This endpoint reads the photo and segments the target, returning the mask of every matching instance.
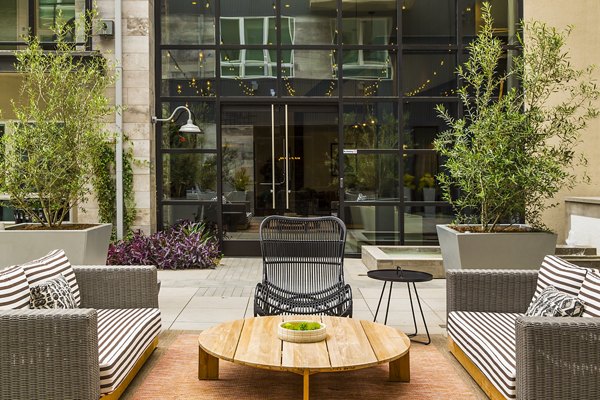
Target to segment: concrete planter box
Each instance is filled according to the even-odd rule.
[[[443,258],[444,270],[453,269],[539,269],[545,255],[554,254],[557,240],[557,234],[543,232],[471,233],[461,233],[454,230],[445,225],[436,225],[437,231]]]
[[[23,263],[43,256],[55,249],[63,249],[72,265],[105,265],[106,261],[112,226],[111,224],[99,224],[90,228],[82,230],[0,230],[0,268]]]

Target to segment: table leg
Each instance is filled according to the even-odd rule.
[[[431,340],[427,325],[422,308],[416,287],[415,283],[413,281],[413,289],[414,289],[421,316],[424,324],[427,336],[427,342],[423,341],[413,340],[415,342],[427,345],[431,343]],[[415,331],[415,333],[407,335],[408,337],[412,337],[416,336],[418,332],[415,314],[410,287],[410,283],[407,282],[410,301]]]
[[[219,359],[209,354],[200,347],[199,348],[199,354],[198,377],[199,380],[211,380],[219,378]]]
[[[389,363],[389,380],[393,382],[410,382],[410,357],[408,351],[404,356]]]
[[[309,400],[309,375],[310,377],[309,371],[305,370],[303,374],[303,400]]]
[[[386,311],[386,317],[385,315],[384,325],[386,325],[388,316],[390,303],[392,291],[393,283],[393,281],[390,281],[390,283],[388,299]]]
[[[387,282],[385,280],[384,283],[380,297],[376,311],[373,322],[375,322],[377,321],[377,317],[381,303],[385,290]]]

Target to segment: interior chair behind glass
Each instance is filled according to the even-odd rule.
[[[343,260],[346,235],[346,228],[343,222],[335,217],[297,218],[278,216],[269,216],[262,221],[259,232],[263,263],[263,273],[262,282],[258,284],[255,291],[254,316],[289,314],[315,314],[352,317],[352,294],[350,286],[344,282]]]

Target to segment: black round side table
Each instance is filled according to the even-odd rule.
[[[373,279],[384,281],[384,283],[373,322],[376,322],[377,317],[387,283],[390,283],[388,299],[384,324],[387,324],[388,314],[392,291],[392,286],[394,282],[406,282],[408,290],[415,332],[414,334],[408,334],[407,336],[412,337],[416,336],[418,332],[410,285],[412,283],[416,298],[427,335],[427,342],[412,340],[427,345],[431,343],[431,340],[422,308],[415,283],[431,281],[433,277],[428,273],[410,270],[404,270],[399,267],[395,269],[385,269],[368,271],[367,276]]]

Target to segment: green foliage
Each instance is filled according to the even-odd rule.
[[[317,322],[303,321],[298,321],[296,322],[287,322],[282,325],[283,329],[296,330],[305,331],[316,330],[321,328],[321,324]]]
[[[115,142],[111,141],[106,141],[100,151],[94,162],[94,172],[92,182],[97,199],[99,208],[99,214],[100,222],[113,224],[113,231],[111,237],[112,241],[116,240],[116,205],[115,154]],[[132,227],[136,217],[136,212],[133,188],[133,165],[134,161],[132,149],[130,148],[123,152],[123,186],[124,208],[123,223],[126,238],[132,235]]]
[[[235,171],[232,178],[232,185],[236,191],[245,191],[247,187],[250,182],[250,178],[245,167],[241,167]]]
[[[435,178],[430,173],[426,173],[419,179],[419,183],[418,187],[420,191],[424,188],[433,188],[435,185]]]
[[[491,6],[484,2],[483,11],[483,26],[475,41],[468,46],[470,55],[468,61],[456,70],[464,86],[457,91],[465,109],[465,118],[454,119],[441,104],[437,107],[440,117],[451,127],[436,139],[435,148],[446,160],[445,167],[448,172],[438,175],[444,198],[452,204],[457,214],[456,223],[482,223],[484,231],[493,231],[498,223],[514,221],[518,216],[522,216],[536,229],[546,229],[541,220],[542,211],[557,204],[548,201],[560,190],[570,188],[587,177],[576,176],[575,168],[586,165],[585,157],[576,155],[575,148],[580,142],[580,133],[589,120],[597,116],[598,111],[593,104],[600,94],[591,76],[593,68],[577,69],[572,66],[564,46],[571,30],[559,31],[541,22],[523,23],[526,40],[517,37],[522,49],[521,54],[514,56],[512,70],[505,74],[499,73],[499,64],[503,56],[501,41],[492,34]],[[520,82],[520,86],[514,86],[511,82]]]
[[[412,175],[407,173],[405,173],[403,177],[403,185],[404,187],[409,189],[414,190],[416,187],[414,183],[414,178],[416,178]]]
[[[12,106],[16,119],[0,141],[0,152],[4,155],[0,160],[0,169],[4,172],[0,184],[0,191],[10,195],[12,205],[24,211],[32,220],[50,227],[61,225],[70,209],[85,202],[91,191],[90,184],[93,174],[95,160],[101,152],[109,135],[105,130],[105,119],[116,112],[105,95],[105,90],[114,82],[114,76],[106,60],[99,55],[83,58],[78,55],[74,45],[68,40],[75,32],[90,32],[90,26],[83,17],[71,26],[58,22],[54,27],[57,51],[45,52],[36,37],[29,37],[27,47],[16,52],[16,68],[23,78],[20,90],[21,102],[12,101]],[[35,209],[39,205],[45,218],[40,219]],[[95,19],[93,14],[86,16],[91,20]]]

